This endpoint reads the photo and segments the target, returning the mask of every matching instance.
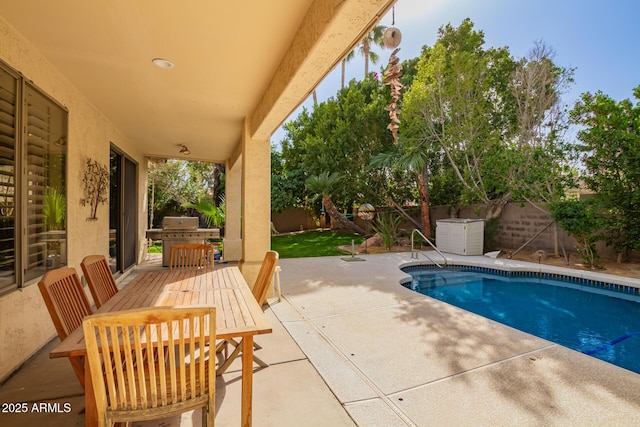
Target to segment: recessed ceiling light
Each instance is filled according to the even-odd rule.
[[[166,69],[170,69],[174,67],[173,63],[165,59],[161,58],[156,58],[152,60],[153,64],[160,68]]]

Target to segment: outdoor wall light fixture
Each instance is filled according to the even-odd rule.
[[[168,60],[161,58],[153,58],[152,63],[156,66],[160,68],[166,69],[170,69],[174,67],[174,64]]]
[[[190,150],[185,146],[187,145],[182,144],[178,144],[179,147],[181,147],[179,151],[179,153],[184,155],[188,155],[190,154]]]

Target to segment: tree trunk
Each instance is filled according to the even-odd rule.
[[[345,77],[346,59],[343,59],[341,62],[341,88],[344,88],[345,84]]]
[[[553,227],[553,231],[554,249],[554,255],[555,257],[559,257],[559,240],[558,225],[556,222]]]
[[[366,79],[368,74],[369,64],[369,56],[370,48],[369,44],[366,39],[364,40],[363,41],[363,54],[365,61],[365,70],[364,79]]]
[[[212,201],[215,206],[218,207],[220,206],[220,184],[219,186],[221,171],[219,165],[215,165],[214,168],[214,183],[212,191]]]
[[[430,239],[431,237],[431,228],[429,212],[429,206],[427,185],[424,174],[418,174],[418,187],[420,195],[421,205],[421,210],[423,226],[423,232],[426,237]]]
[[[487,211],[485,217],[486,221],[494,218],[499,218],[505,205],[511,200],[512,196],[511,192],[508,192],[499,200],[494,203],[488,205]]]
[[[398,212],[406,219],[414,225],[416,229],[418,229],[422,228],[422,225],[420,224],[415,220],[397,203],[392,199],[389,196],[387,199],[387,203]]]
[[[154,165],[150,174],[151,176],[151,191],[150,202],[149,223],[148,228],[153,228],[154,215],[155,205],[155,165]]]
[[[340,225],[340,227],[354,232],[363,235],[367,235],[367,232],[358,226],[353,222],[349,220],[336,209],[331,199],[328,195],[323,195],[323,199],[326,212],[331,216],[333,222]]]

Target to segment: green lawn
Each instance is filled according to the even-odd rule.
[[[364,241],[364,237],[347,231],[332,231],[334,230],[320,231],[315,230],[311,231],[279,236],[272,236],[271,241],[271,246],[273,250],[278,251],[281,258],[291,258],[344,255],[346,254],[336,248],[339,246],[346,245],[350,245],[353,239],[357,246]],[[148,247],[148,253],[162,253],[162,242],[155,242],[153,246]]]
[[[335,231],[331,230],[321,231],[314,230],[314,231],[277,236],[272,236],[271,241],[271,246],[272,250],[278,251],[281,258],[295,258],[306,257],[329,256],[343,255],[346,253],[337,249],[338,246],[345,245],[350,245],[353,239],[357,246],[364,241],[364,237],[347,231]]]
[[[148,253],[162,253],[162,243],[160,242],[154,242],[153,245],[148,247],[147,250]]]

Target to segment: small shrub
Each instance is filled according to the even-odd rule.
[[[484,251],[486,252],[496,250],[498,246],[497,239],[499,232],[499,218],[492,218],[485,221],[484,230]]]
[[[401,222],[401,218],[399,216],[389,213],[385,214],[381,213],[377,217],[375,221],[372,225],[374,231],[382,236],[384,246],[388,250],[390,250],[397,240],[400,230],[399,226]]]
[[[592,269],[599,267],[598,263],[599,257],[595,246],[596,242],[603,238],[597,233],[602,229],[604,220],[598,213],[593,199],[589,199],[580,201],[574,200],[568,200],[556,203],[551,206],[551,215],[554,220],[573,237],[576,239],[577,244],[576,248],[578,253],[582,258],[584,263]]]

